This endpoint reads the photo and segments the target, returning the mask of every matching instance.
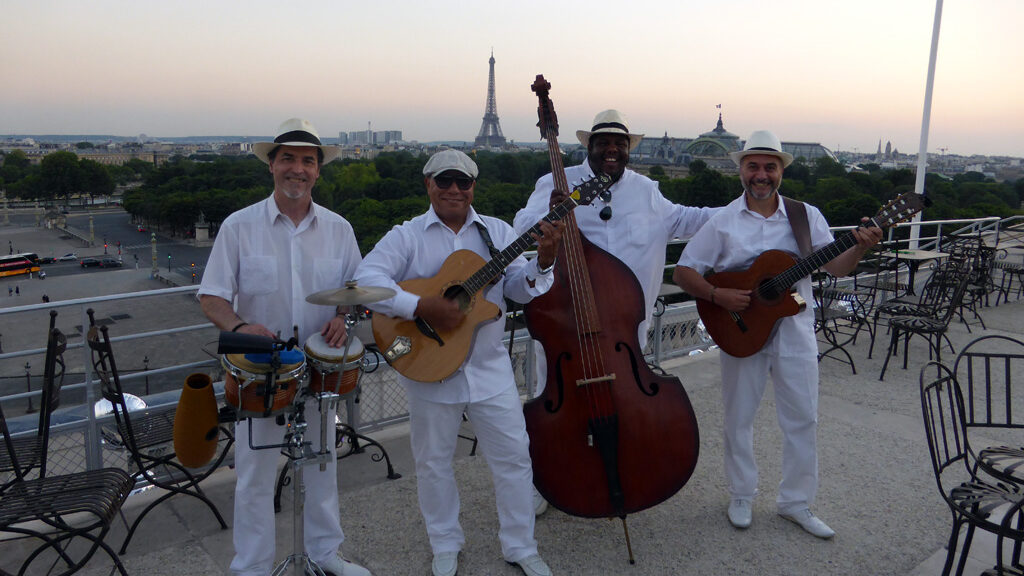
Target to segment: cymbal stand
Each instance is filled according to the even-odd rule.
[[[290,430],[286,435],[288,450],[289,465],[292,470],[292,478],[294,502],[293,507],[293,552],[273,570],[272,576],[284,575],[289,565],[294,565],[294,576],[326,576],[325,572],[311,559],[305,554],[303,521],[305,489],[303,478],[303,467],[307,464],[319,462],[321,471],[326,470],[326,464],[332,456],[326,440],[327,421],[332,406],[336,405],[339,395],[327,392],[315,395],[320,405],[321,429],[321,446],[318,452],[312,451],[311,442],[304,441],[304,435],[307,425],[304,414],[305,399],[301,399],[295,403],[295,413],[290,419],[289,426]]]

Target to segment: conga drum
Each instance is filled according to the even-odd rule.
[[[226,354],[222,356],[222,365],[226,371],[225,380],[225,401],[235,408],[239,418],[254,418],[272,417],[285,413],[292,404],[297,393],[306,370],[305,360],[302,353],[296,350],[279,352],[281,365],[276,371],[272,369],[271,354]],[[271,374],[275,376],[272,389],[270,379]],[[269,408],[267,404],[267,397],[271,398]]]
[[[320,333],[315,333],[305,341],[304,350],[310,370],[310,390],[315,393],[331,392],[341,395],[348,394],[356,388],[360,373],[360,369],[365,351],[359,338],[350,333],[349,338],[348,355],[345,355],[345,346],[337,348],[330,347]]]

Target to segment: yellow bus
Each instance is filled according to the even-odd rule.
[[[38,273],[40,269],[38,257],[36,253],[24,253],[4,256],[0,256],[0,277],[14,276],[19,274]]]

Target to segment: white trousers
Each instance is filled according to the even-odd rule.
[[[281,457],[281,448],[250,449],[250,420],[252,424],[252,442],[255,447],[283,443],[286,427],[277,425],[274,417],[240,421],[236,426],[235,465],[237,476],[234,507],[233,536],[235,555],[230,566],[232,575],[265,576],[272,572],[275,556],[275,518],[273,500],[279,464],[289,462]],[[336,555],[344,537],[340,524],[340,518],[334,438],[335,409],[329,409],[327,442],[332,455],[322,473],[317,463],[304,465],[303,472],[305,490],[303,523],[304,551],[314,562],[321,562]],[[320,448],[321,417],[318,400],[309,397],[305,403],[304,415],[308,425],[303,437],[317,452]],[[289,545],[287,554],[297,552]],[[292,514],[291,510],[283,510],[281,514]]]
[[[463,412],[467,414],[492,474],[499,522],[499,537],[505,561],[515,562],[537,553],[537,545],[534,536],[533,478],[528,439],[522,408],[516,389],[511,386],[504,392],[487,400],[465,404],[437,403],[409,396],[411,445],[416,465],[418,498],[433,553],[459,551],[466,541],[459,520],[460,501],[452,464]]]
[[[721,357],[723,387],[722,394],[724,409],[724,463],[729,492],[732,498],[752,499],[757,492],[758,472],[753,449],[753,429],[754,419],[770,374],[773,382],[778,423],[783,435],[782,477],[777,498],[777,510],[782,513],[794,512],[813,504],[818,485],[818,468],[816,442],[818,395],[818,367],[816,355],[779,357],[776,348],[776,338],[772,338],[762,350],[748,358],[736,358],[722,352]]]

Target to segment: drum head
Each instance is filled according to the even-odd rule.
[[[349,338],[351,342],[348,355],[344,356],[345,347],[344,343],[340,348],[333,348],[329,346],[323,336],[319,333],[315,333],[308,338],[304,346],[305,353],[309,356],[318,360],[333,363],[341,363],[358,359],[362,357],[364,353],[364,349],[362,343],[358,337],[350,333]]]
[[[269,363],[258,362],[254,362],[246,358],[246,354],[228,354],[224,356],[224,361],[238,369],[248,373],[256,375],[269,373],[273,371]],[[286,374],[292,372],[302,366],[304,360],[297,363],[282,364],[278,374]]]

